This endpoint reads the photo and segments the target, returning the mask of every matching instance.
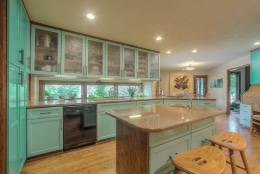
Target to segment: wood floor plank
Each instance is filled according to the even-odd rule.
[[[24,167],[21,173],[24,174],[90,174],[116,174],[115,169],[115,161],[116,157],[115,152],[115,140],[110,141],[67,152],[60,154],[55,155],[41,159],[28,162],[26,162]],[[245,137],[248,143],[248,146],[245,152],[249,165],[252,174],[260,174],[260,169],[259,165],[260,157],[260,134],[251,134],[247,128],[245,128],[239,124],[239,114],[234,112],[229,115],[224,115],[216,117],[216,133],[224,131],[229,131],[236,132],[240,134]],[[239,153],[235,152],[237,163],[238,165],[243,166],[242,160]],[[229,164],[226,164],[225,174],[231,174],[231,168]],[[244,170],[238,168],[238,174],[247,174]],[[227,149],[223,149],[227,159],[229,160],[228,153]]]

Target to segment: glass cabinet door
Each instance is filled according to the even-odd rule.
[[[121,59],[121,45],[112,43],[107,43],[107,76],[122,76],[121,68],[120,63],[121,65],[120,57]]]
[[[85,37],[80,35],[71,34],[71,33],[64,32],[62,35],[63,36],[62,51],[62,74],[70,74],[83,75],[83,65],[84,67],[83,57],[85,57]]]
[[[87,65],[87,72],[88,76],[99,76],[104,75],[104,50],[105,52],[104,46],[104,42],[99,40],[93,39],[88,39],[87,43],[88,51],[87,49],[88,54]]]
[[[138,72],[137,77],[140,78],[148,78],[148,53],[149,52],[145,51],[138,50]]]
[[[124,66],[123,72],[124,72],[123,76],[126,77],[136,77],[135,65],[136,61],[136,49],[134,48],[124,46],[123,51],[123,65],[124,63],[123,68]]]
[[[158,81],[160,77],[159,72],[160,74],[159,68],[160,64],[159,66],[159,59],[160,61],[159,57],[159,53],[155,53],[151,52],[150,57],[150,78],[153,79],[158,79]]]
[[[35,72],[46,72],[44,73],[45,75],[47,71],[50,74],[57,74],[59,71],[59,63],[60,49],[60,45],[61,37],[60,39],[61,32],[58,30],[51,29],[44,27],[37,26],[33,25],[32,28],[32,35],[31,39],[32,49],[32,67],[33,65],[32,71]]]

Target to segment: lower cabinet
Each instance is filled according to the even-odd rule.
[[[244,104],[240,104],[240,119],[239,117],[240,124],[242,124],[244,126],[249,128],[250,127],[251,117],[251,105]]]
[[[181,137],[171,141],[165,143],[155,147],[151,148],[150,149],[149,156],[150,154],[149,167],[149,173],[152,174],[164,174],[173,171],[174,167],[172,164],[170,157],[174,155],[175,154],[188,150],[190,147],[191,136],[189,133],[188,135]]]
[[[188,107],[191,103],[192,105],[193,106],[197,106],[197,100],[164,100],[164,104],[177,104],[188,105]]]
[[[216,106],[216,101],[214,100],[199,100],[197,103],[198,106],[203,107],[208,107],[215,108]]]
[[[33,156],[42,154],[63,149],[63,120],[62,107],[52,107],[50,108],[27,109],[27,157],[31,157]]]
[[[207,141],[211,136],[215,134],[215,118],[209,118],[197,122],[172,129],[162,132],[153,132],[149,133],[149,174],[167,174],[173,171],[174,167],[171,162],[170,157],[174,156],[175,154],[180,153],[189,149],[203,145],[206,145]]]
[[[110,138],[115,137],[116,133],[116,119],[111,116],[107,114],[106,115],[106,110],[120,108],[136,107],[136,102],[122,102],[120,103],[101,104],[98,104],[97,107],[97,140],[104,140]]]
[[[163,104],[163,100],[148,100],[144,101],[138,101],[136,102],[136,106],[152,105],[161,104]]]

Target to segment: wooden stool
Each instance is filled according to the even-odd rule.
[[[227,161],[227,163],[230,163],[232,168],[232,172],[233,174],[237,174],[237,169],[236,167],[246,170],[247,174],[251,174],[250,173],[247,161],[245,155],[244,150],[246,149],[247,145],[247,143],[244,137],[243,137],[239,134],[231,132],[223,132],[218,134],[217,134],[209,138],[209,140],[213,146],[215,145],[219,145],[219,149],[223,150],[221,149],[224,147],[229,149],[230,162]],[[236,165],[236,162],[234,152],[235,150],[240,152],[240,154],[244,164],[244,168],[240,166]]]
[[[194,148],[178,154],[177,154],[170,158],[172,162],[175,167],[174,174],[179,174],[180,172],[181,171],[185,172],[189,174],[221,174],[224,172],[226,164],[225,159],[224,153],[220,150],[219,149],[212,146],[199,146],[201,147]]]

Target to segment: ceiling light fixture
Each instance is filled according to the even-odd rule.
[[[190,71],[195,69],[195,66],[191,66],[191,64],[188,65],[190,66],[186,66],[185,69]]]
[[[168,54],[169,54],[172,52],[170,51],[165,52]]]
[[[260,42],[255,42],[254,45],[259,45],[260,43]]]
[[[198,51],[195,49],[191,51],[194,53],[196,53]]]
[[[156,36],[156,40],[162,40],[162,37],[158,36],[157,38]]]
[[[87,16],[87,18],[92,19],[96,18],[95,17],[93,14],[89,13],[85,16]]]

